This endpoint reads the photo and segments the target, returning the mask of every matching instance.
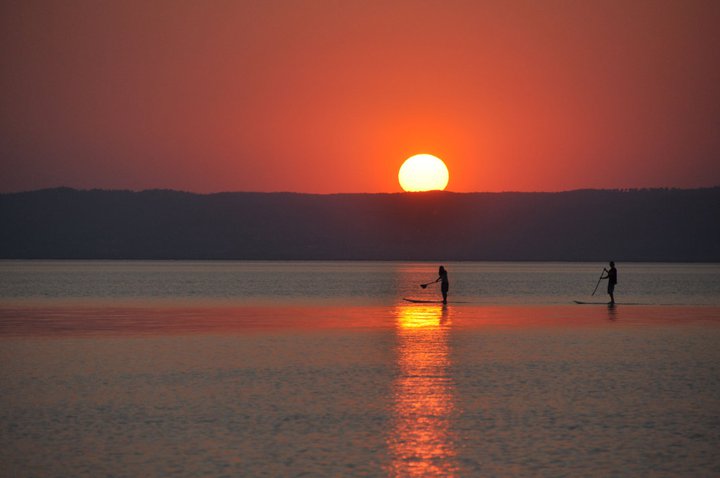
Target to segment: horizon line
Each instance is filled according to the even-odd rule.
[[[425,191],[361,192],[343,192],[321,193],[281,190],[273,191],[239,190],[228,190],[212,192],[200,192],[182,189],[164,188],[163,187],[142,189],[118,188],[103,188],[99,187],[85,188],[66,186],[57,186],[15,191],[0,191],[0,195],[23,194],[57,190],[67,190],[81,192],[103,191],[108,192],[124,192],[139,193],[165,191],[204,196],[227,194],[273,194],[327,196],[352,195],[413,195],[436,194],[451,194],[455,195],[472,194],[554,194],[589,191],[606,192],[668,191],[686,191],[715,189],[720,188],[720,184],[708,186],[688,187],[664,186],[639,187],[595,188],[580,188],[549,191],[535,190],[531,191],[513,190],[491,191],[470,191],[434,190]]]

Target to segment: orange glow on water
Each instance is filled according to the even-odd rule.
[[[394,424],[388,441],[392,459],[391,472],[392,476],[455,476],[457,472],[453,434],[450,428],[452,414],[454,410],[453,383],[449,373],[450,361],[448,340],[450,313],[448,307],[434,306],[410,306],[399,306],[396,312],[397,360],[398,375],[394,384]]]

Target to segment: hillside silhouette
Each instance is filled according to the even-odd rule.
[[[317,195],[289,193],[224,193],[204,195],[167,190],[130,191],[78,190],[63,188],[0,195],[0,257],[6,259],[118,259],[407,260],[513,260],[720,261],[720,187],[688,190],[583,190],[555,193],[426,193]]]

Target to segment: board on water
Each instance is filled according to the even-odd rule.
[[[597,301],[593,302],[587,302],[575,300],[573,301],[575,304],[582,305],[610,305],[609,302],[601,302]],[[619,303],[617,302],[613,305],[645,305],[647,304],[635,303]]]
[[[407,298],[403,298],[403,300],[412,303],[436,303],[441,304],[444,302],[441,300],[431,300],[419,299]],[[467,303],[469,302],[457,301],[451,301],[453,302],[448,301],[448,303],[458,304],[461,303]]]

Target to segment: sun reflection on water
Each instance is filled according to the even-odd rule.
[[[454,476],[458,473],[455,461],[456,454],[451,426],[451,417],[454,411],[452,380],[449,373],[450,363],[448,338],[451,315],[447,307],[438,306],[400,305],[396,310],[397,363],[398,375],[394,384],[394,423],[389,442],[392,459],[391,474],[395,476]]]

